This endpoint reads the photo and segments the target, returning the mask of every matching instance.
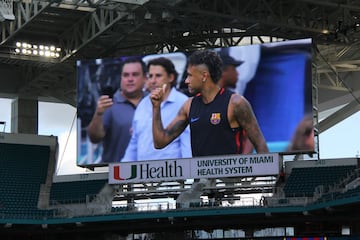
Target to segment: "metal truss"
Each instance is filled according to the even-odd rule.
[[[335,91],[343,94],[360,88],[359,84],[354,81],[353,74],[360,71],[360,54],[358,50],[360,39],[360,2],[353,0],[342,1],[334,0],[251,0],[108,0],[47,0],[34,1],[16,0],[13,5],[15,20],[1,22],[0,62],[7,64],[17,64],[32,72],[25,83],[18,92],[48,97],[55,97],[74,106],[76,105],[76,60],[114,57],[128,55],[158,53],[180,51],[191,51],[196,49],[259,43],[305,38],[312,38],[316,51],[314,60],[318,76],[317,81],[319,91]],[[29,39],[33,41],[46,41],[61,47],[61,59],[46,60],[29,56],[16,55],[12,50],[14,42]],[[323,110],[324,101],[319,93],[319,111]],[[46,86],[58,86],[62,93]]]

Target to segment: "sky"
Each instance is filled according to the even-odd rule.
[[[87,172],[90,170],[76,166],[76,108],[66,104],[39,102],[39,124],[38,131],[39,135],[53,135],[58,136],[59,146],[59,154],[56,174],[60,175],[67,174],[74,174]],[[319,153],[320,159],[340,158],[344,158],[360,156],[360,143],[359,139],[360,133],[360,112],[357,112],[319,135]],[[0,122],[7,122],[0,125],[0,131],[11,132],[11,99],[4,99],[0,98]]]

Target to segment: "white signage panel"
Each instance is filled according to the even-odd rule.
[[[149,182],[172,181],[189,179],[194,178],[198,179],[205,178],[241,177],[256,176],[262,176],[275,175],[279,174],[279,155],[275,153],[271,153],[269,154],[235,155],[229,155],[202,157],[197,158],[170,160],[146,161],[129,162],[109,164],[109,184],[117,184],[136,183]]]

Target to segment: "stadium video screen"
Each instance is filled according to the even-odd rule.
[[[129,108],[133,104],[127,104],[128,108],[124,110],[116,109],[119,102],[125,102],[121,95],[121,84],[125,63],[128,59],[140,58],[146,64],[154,58],[164,57],[172,61],[178,75],[174,81],[173,89],[187,97],[192,97],[189,93],[185,80],[187,76],[187,59],[191,52],[177,52],[173,53],[139,56],[125,56],[109,59],[79,60],[77,64],[78,97],[77,104],[78,120],[77,125],[78,137],[77,166],[98,166],[127,161],[158,160],[160,155],[167,159],[190,158],[191,154],[179,151],[183,144],[190,146],[191,142],[189,138],[181,139],[182,143],[177,146],[171,146],[155,151],[152,141],[151,125],[152,119],[152,108],[147,95],[141,101],[136,110]],[[252,107],[269,149],[271,153],[278,153],[289,154],[314,152],[312,88],[311,57],[311,39],[296,40],[245,46],[237,46],[213,49],[226,58],[223,63],[232,63],[236,70],[235,83],[227,88],[247,98]],[[103,94],[111,97],[113,105],[97,116],[98,100]],[[97,126],[103,134],[95,140],[89,136],[89,126],[95,118],[100,121]],[[162,118],[164,127],[175,117],[179,108],[174,107],[168,117]],[[143,88],[146,93],[149,83],[146,72]],[[150,154],[139,153],[144,149],[153,149]],[[132,152],[131,157],[123,158],[128,152]],[[249,153],[256,153],[250,146]],[[120,126],[125,121],[128,125]],[[147,105],[141,102],[148,101]]]

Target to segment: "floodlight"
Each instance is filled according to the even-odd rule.
[[[53,45],[45,45],[41,44],[41,45],[26,43],[28,42],[16,42],[15,45],[16,45],[15,52],[17,54],[29,55],[53,58],[59,58],[60,56],[61,48],[57,47]]]

